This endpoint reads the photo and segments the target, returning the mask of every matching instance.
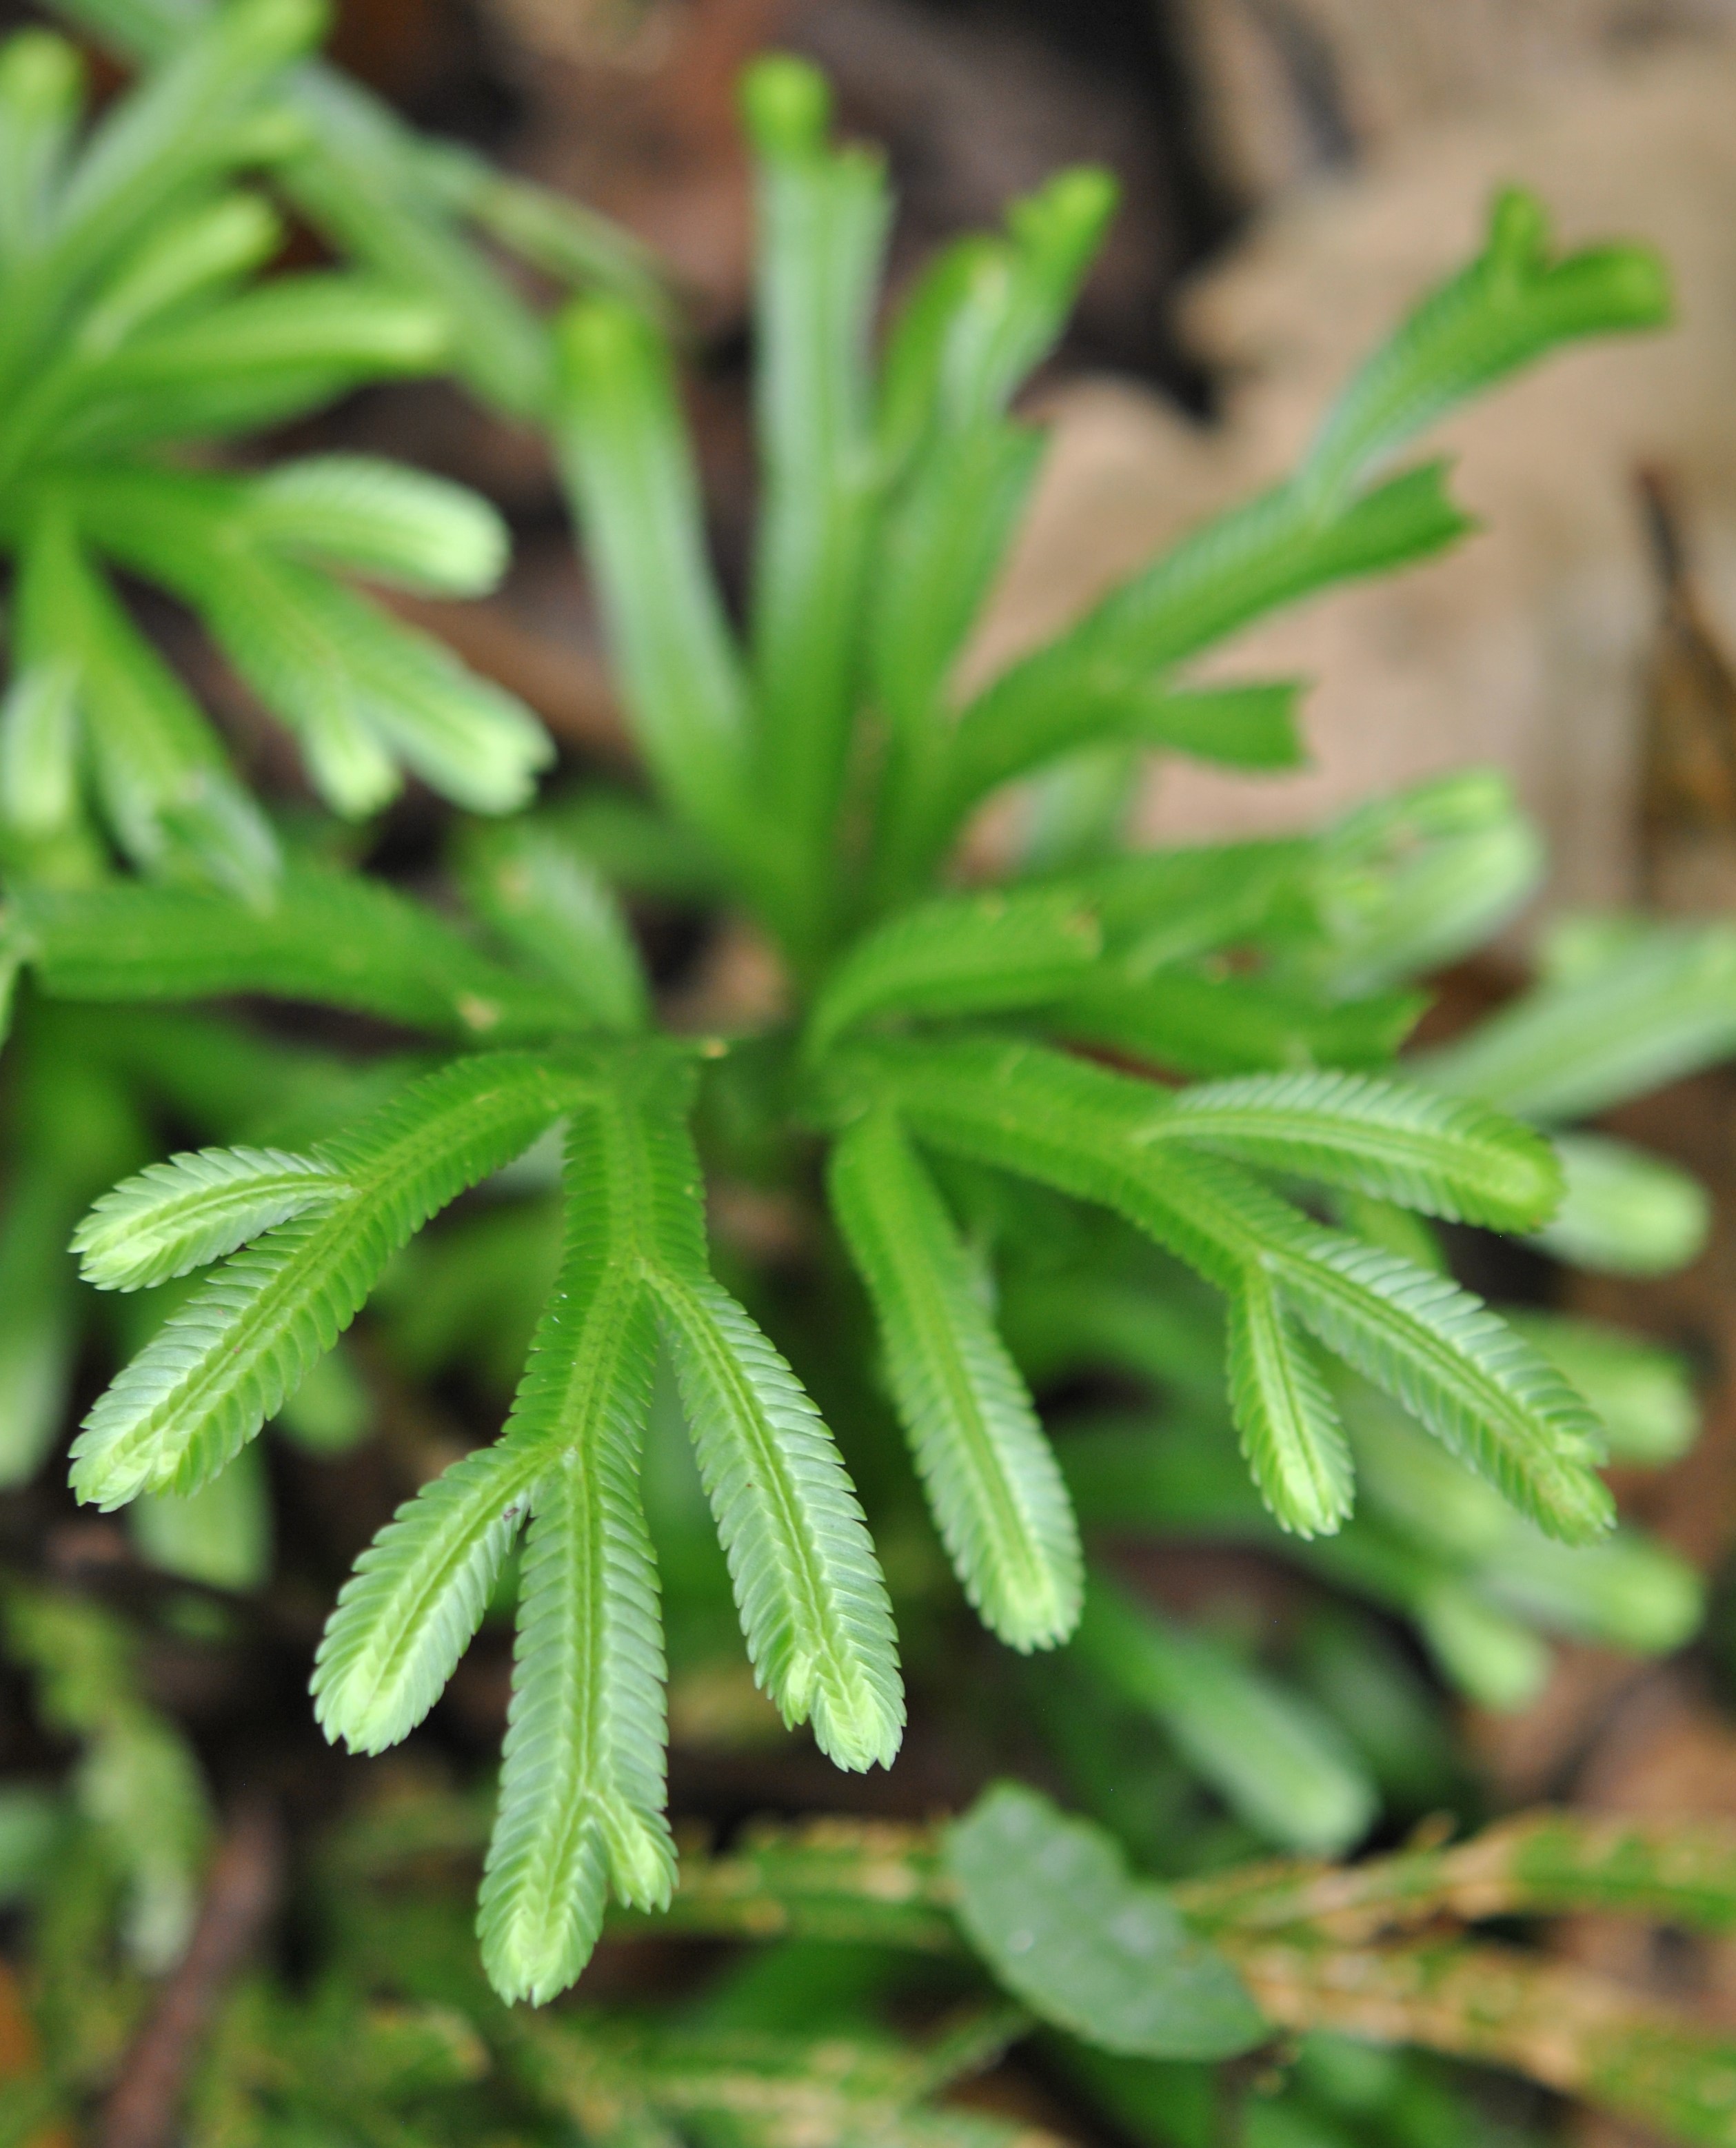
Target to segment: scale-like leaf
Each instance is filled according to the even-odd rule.
[[[14,898],[15,917],[43,987],[53,996],[103,1001],[193,1000],[248,991],[354,1009],[415,1028],[472,1041],[505,1041],[553,1036],[587,1026],[588,1013],[551,983],[524,977],[483,956],[434,912],[399,896],[382,881],[309,864],[288,867],[268,906],[257,910],[196,891],[123,885],[89,889],[24,888]]]
[[[457,1461],[403,1505],[360,1556],[339,1598],[320,1644],[312,1681],[316,1716],[329,1738],[360,1753],[379,1753],[406,1736],[433,1707],[480,1623],[487,1602],[529,1508],[530,1493],[551,1458],[543,1442],[504,1440]]]
[[[510,539],[499,513],[482,495],[418,469],[373,458],[334,454],[286,463],[259,476],[249,488],[244,514],[248,529],[267,544],[315,565],[340,567],[412,590],[454,596],[482,595],[496,586],[508,561]]]
[[[73,1448],[73,1482],[80,1498],[112,1509],[146,1488],[189,1493],[216,1473],[278,1408],[355,1316],[391,1256],[432,1213],[518,1154],[574,1102],[574,1077],[531,1056],[501,1054],[459,1061],[411,1085],[374,1116],[319,1152],[319,1161],[349,1183],[349,1192],[322,1212],[282,1224],[218,1271],[123,1371],[92,1408]]]
[[[967,1596],[1000,1638],[1023,1651],[1065,1640],[1077,1617],[1082,1574],[1076,1531],[1056,1461],[1026,1392],[975,1287],[967,1257],[940,1197],[891,1112],[873,1111],[845,1132],[832,1151],[830,1196],[855,1263],[876,1305],[888,1375],[938,1527]]]
[[[283,1222],[329,1204],[349,1191],[345,1182],[317,1159],[282,1150],[241,1148],[187,1152],[148,1167],[99,1199],[71,1241],[85,1281],[103,1289],[134,1290],[168,1280],[217,1260]]]
[[[1046,1798],[1019,1784],[994,1784],[947,1833],[947,1864],[959,1891],[959,1920],[991,1972],[1040,2016],[1094,2044],[1146,2058],[1220,2059],[1256,2045],[1269,2032],[1228,1961],[1192,1935],[1164,1889],[1130,1877],[1119,1846],[1103,1829],[1062,1816]]]
[[[665,1268],[654,1282],[699,1463],[724,1544],[755,1673],[789,1723],[811,1719],[817,1742],[839,1765],[854,1770],[892,1761],[905,1720],[896,1640],[886,1589],[858,1503],[830,1435],[786,1363],[740,1307],[708,1277]]]
[[[1256,1076],[1189,1088],[1177,1097],[1172,1117],[1153,1132],[1153,1140],[1181,1139],[1262,1167],[1343,1186],[1431,1215],[1510,1230],[1534,1229],[1548,1218],[1561,1197],[1562,1177],[1548,1144],[1528,1127],[1473,1102],[1447,1098],[1392,1081],[1331,1071]]]
[[[1229,1299],[1227,1372],[1232,1410],[1241,1437],[1242,1451],[1267,1504],[1282,1528],[1304,1536],[1333,1533],[1351,1510],[1354,1496],[1351,1454],[1332,1402],[1267,1276],[1257,1270],[1249,1272]]]
[[[954,1016],[1039,1006],[1062,996],[1091,970],[1101,948],[1096,917],[1063,888],[944,898],[904,912],[858,941],[831,969],[810,1016],[805,1048],[821,1054],[846,1030],[877,1015],[896,1014]]]

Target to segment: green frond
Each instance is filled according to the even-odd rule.
[[[899,914],[862,938],[832,967],[813,1007],[805,1041],[809,1054],[820,1055],[847,1030],[876,1016],[893,1014],[953,1016],[1038,1006],[1062,996],[1091,969],[1101,950],[1101,931],[1095,915],[1068,890],[1041,890],[941,898]]]
[[[1320,839],[1307,894],[1324,940],[1299,955],[1300,965],[1335,997],[1382,989],[1441,968],[1481,946],[1535,891],[1545,866],[1543,841],[1502,771],[1477,768],[1427,780],[1352,810]]]
[[[1008,208],[1006,237],[971,233],[940,252],[915,281],[901,306],[883,358],[877,418],[878,449],[889,479],[905,474],[917,451],[936,438],[974,433],[1001,412],[1025,376],[1053,346],[1116,206],[1116,182],[1102,168],[1082,166],[1064,170]]]
[[[60,656],[18,665],[0,705],[0,823],[25,836],[48,837],[75,826],[78,814],[80,726],[78,703],[78,667],[72,657]]]
[[[79,324],[73,349],[85,360],[101,359],[153,321],[230,289],[250,272],[263,266],[283,243],[283,226],[268,203],[258,196],[238,190],[199,203],[169,222],[123,261],[118,274],[98,295]]]
[[[1548,1533],[1577,1542],[1608,1527],[1613,1504],[1591,1466],[1601,1448],[1596,1418],[1558,1373],[1476,1298],[1447,1279],[1360,1242],[1318,1227],[1232,1164],[1187,1152],[1162,1138],[1176,1107],[1152,1086],[1036,1046],[987,1036],[914,1045],[857,1046],[852,1058],[868,1093],[887,1095],[924,1138],[1116,1210],[1231,1296],[1248,1268],[1263,1270],[1291,1310],[1332,1350],[1393,1396]]]
[[[1602,1453],[1602,1430],[1589,1408],[1550,1364],[1476,1297],[1442,1276],[1421,1270],[1373,1247],[1310,1229],[1308,1250],[1274,1264],[1283,1297],[1327,1348],[1388,1393],[1548,1534],[1570,1543],[1594,1539],[1613,1523],[1613,1502],[1591,1467]]]
[[[762,509],[756,543],[750,642],[758,729],[756,775],[770,810],[760,820],[761,839],[784,853],[803,893],[785,929],[799,938],[825,933],[835,874],[835,827],[849,755],[879,479],[874,439],[870,339],[891,208],[881,158],[875,152],[829,144],[830,91],[817,70],[786,54],[760,58],[744,76],[740,101],[755,156],[757,232],[755,417],[762,465]]]
[[[1558,1260],[1597,1272],[1645,1277],[1673,1272],[1695,1259],[1707,1244],[1712,1222],[1712,1203],[1704,1185],[1679,1165],[1612,1135],[1576,1132],[1555,1135],[1554,1144],[1565,1181],[1565,1195],[1554,1217],[1534,1236],[1537,1245]]]
[[[1548,1123],[1585,1117],[1723,1059],[1736,1041],[1736,931],[1723,922],[1658,925],[1619,940],[1605,958],[1525,994],[1452,1044],[1419,1056],[1407,1070],[1418,1081]]]
[[[347,1182],[350,1190],[322,1212],[283,1223],[215,1272],[97,1400],[73,1448],[73,1483],[80,1498],[112,1509],[147,1488],[189,1493],[217,1473],[278,1408],[354,1317],[395,1251],[441,1206],[520,1153],[544,1127],[573,1106],[575,1084],[544,1061],[504,1054],[459,1061],[409,1086],[376,1114],[319,1152],[319,1160]]]
[[[1351,1511],[1355,1491],[1352,1458],[1342,1424],[1327,1391],[1266,1273],[1251,1269],[1228,1299],[1227,1373],[1232,1410],[1251,1473],[1279,1526],[1304,1537],[1332,1533]]]
[[[40,28],[14,31],[0,47],[0,267],[9,272],[40,247],[46,233],[76,126],[83,88],[83,70],[78,51],[65,39]]]
[[[605,881],[578,846],[549,824],[521,821],[473,831],[463,852],[464,885],[472,907],[522,960],[556,982],[605,1029],[630,1034],[646,1026],[650,1001],[649,984],[629,925]]]
[[[1341,581],[1382,571],[1432,555],[1462,535],[1468,524],[1444,494],[1442,466],[1432,464],[1402,474],[1354,501],[1336,517],[1322,519],[1292,486],[1281,486],[1206,524],[1104,600],[1079,623],[995,679],[959,718],[948,761],[961,771],[1015,759],[1021,768],[1032,765],[1020,740],[1051,736],[1057,708],[1082,693],[1098,704],[1106,694],[1143,690],[1165,671],[1262,614]],[[921,855],[936,857],[973,800],[962,775],[938,790],[936,819],[921,833]]]
[[[633,1363],[636,1397],[620,1388],[608,1400],[612,1423],[592,1421],[585,1443],[561,1450],[539,1488],[521,1571],[519,1637],[496,1824],[483,1884],[478,1920],[484,1967],[502,1998],[543,2003],[571,1984],[587,1962],[600,1929],[605,1883],[625,1904],[645,1910],[665,1906],[675,1881],[675,1850],[663,1811],[663,1657],[651,1551],[638,1499],[635,1450],[650,1386],[655,1332],[641,1296],[630,1328],[620,1331],[618,1366]]]
[[[1171,1116],[1152,1132],[1152,1140],[1181,1139],[1267,1169],[1317,1179],[1445,1218],[1511,1230],[1534,1229],[1548,1218],[1561,1199],[1562,1176],[1548,1144],[1533,1131],[1477,1102],[1449,1098],[1394,1081],[1323,1070],[1257,1076],[1190,1088],[1177,1095]]]
[[[86,555],[68,516],[52,502],[38,513],[27,540],[19,580],[17,638],[27,666],[46,666],[70,684],[98,791],[121,846],[138,866],[158,876],[208,880],[253,902],[263,899],[279,869],[277,841],[260,809],[237,780],[208,720],[155,649],[126,614],[105,574]]]
[[[331,454],[284,463],[261,474],[249,486],[244,519],[255,536],[274,549],[315,565],[344,569],[411,590],[450,596],[484,595],[497,585],[509,560],[510,537],[496,509],[480,494],[411,467],[369,457]]]
[[[1177,963],[1137,975],[1123,965],[1106,961],[1079,981],[1047,1020],[1055,1031],[1078,1042],[1100,1046],[1192,1076],[1210,1076],[1299,1065],[1377,1066],[1387,1064],[1424,1011],[1427,998],[1417,991],[1387,991],[1335,1004],[1263,974],[1222,973],[1217,966]]]
[[[558,327],[559,389],[554,433],[566,484],[586,540],[615,665],[639,745],[670,803],[725,856],[739,864],[750,840],[746,777],[749,714],[745,674],[706,555],[696,478],[678,409],[672,360],[666,338],[642,314],[615,299],[595,299],[571,308]]]
[[[570,1983],[585,1964],[600,1926],[604,1874],[618,1899],[640,1909],[663,1906],[673,1882],[674,1852],[665,1817],[664,1660],[655,1570],[637,1481],[656,1350],[656,1320],[644,1271],[658,1233],[659,1167],[645,1150],[656,1122],[623,1093],[624,1083],[576,1114],[569,1137],[564,1183],[568,1233],[560,1272],[541,1320],[508,1426],[508,1442],[533,1446],[548,1459],[538,1488],[521,1580],[519,1639],[499,1807],[480,1900],[484,1963],[502,1997],[543,2002]]]
[[[708,1277],[663,1270],[652,1279],[701,1472],[726,1553],[745,1635],[758,1679],[790,1724],[811,1719],[817,1742],[839,1765],[854,1770],[891,1763],[899,1744],[905,1717],[895,1635],[885,1587],[860,1510],[831,1437],[786,1363],[740,1307]]]
[[[1028,1394],[974,1286],[968,1260],[940,1197],[891,1112],[881,1108],[850,1126],[833,1148],[829,1179],[832,1204],[876,1310],[890,1381],[939,1530],[967,1596],[999,1637],[1021,1651],[1053,1646],[1067,1637],[1077,1617],[1083,1576],[1076,1530],[1057,1463]]]
[[[376,1754],[406,1737],[438,1699],[474,1633],[529,1505],[531,1493],[552,1460],[545,1443],[503,1441],[464,1457],[404,1503],[360,1556],[326,1625],[311,1679],[316,1717],[328,1738],[359,1753]]]
[[[462,1041],[505,1042],[559,1036],[588,1026],[588,1013],[552,983],[524,976],[486,957],[434,911],[399,895],[381,881],[309,862],[287,868],[268,904],[259,910],[192,890],[123,884],[73,890],[30,886],[16,891],[12,911],[42,986],[52,997],[102,1001],[197,1000],[247,992],[342,1007]]]
[[[242,1148],[186,1152],[152,1166],[101,1197],[79,1226],[71,1242],[84,1280],[99,1288],[133,1291],[178,1277],[224,1257],[282,1222],[329,1204],[349,1191],[345,1182],[314,1158],[281,1150]]]
[[[1378,1790],[1341,1729],[1299,1691],[1246,1660],[1232,1645],[1172,1620],[1094,1570],[1075,1647],[1079,1669],[1098,1677],[1121,1700],[1151,1717],[1240,1818],[1270,1843],[1306,1855],[1342,1854],[1365,1834],[1379,1809]]]
[[[1570,339],[1658,327],[1670,318],[1670,299],[1662,265],[1651,249],[1628,245],[1589,249],[1551,263],[1545,213],[1533,195],[1509,188],[1493,203],[1485,251],[1468,267],[1431,293],[1359,371],[1336,402],[1302,466],[1297,484],[1322,504],[1342,497],[1365,473],[1457,404]]]

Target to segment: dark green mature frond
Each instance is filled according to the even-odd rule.
[[[870,340],[891,205],[881,154],[856,146],[835,149],[829,142],[830,91],[816,69],[790,56],[770,55],[744,78],[741,107],[755,157],[757,251],[755,413],[762,468],[762,509],[757,536],[750,640],[756,720],[755,774],[770,811],[760,821],[760,840],[785,857],[786,885],[802,892],[787,929],[805,941],[829,921],[810,914],[829,905],[835,874],[835,826],[850,756],[865,590],[872,555],[878,490]]]
[[[31,886],[16,892],[10,913],[43,989],[52,996],[76,1000],[195,1000],[248,991],[349,1008],[466,1041],[505,1042],[567,1034],[590,1026],[590,1012],[551,982],[525,976],[489,959],[432,911],[404,897],[378,880],[301,861],[289,867],[268,903],[257,910],[203,891],[133,885],[69,889]]]
[[[1083,1578],[1076,1530],[1056,1458],[1026,1391],[975,1287],[966,1255],[941,1198],[892,1113],[881,1108],[849,1127],[834,1147],[830,1170],[830,1197],[855,1262],[875,1303],[889,1379],[940,1531],[967,1595],[995,1633],[1020,1650],[1052,1646],[1066,1639],[1076,1619]]]
[[[1091,967],[1101,950],[1101,928],[1091,909],[1066,888],[944,898],[903,911],[861,939],[833,966],[810,1014],[805,1045],[818,1056],[855,1024],[884,1015],[946,1016],[1006,1011],[1048,1003],[1065,996]]]
[[[391,1104],[319,1153],[350,1190],[318,1214],[283,1223],[219,1270],[120,1374],[90,1411],[73,1450],[73,1482],[80,1498],[113,1508],[146,1489],[191,1492],[218,1472],[294,1391],[314,1361],[329,1349],[375,1285],[391,1253],[459,1192],[509,1161],[574,1102],[574,1083],[546,1061],[503,1054],[457,1062],[409,1086]]]
[[[102,1197],[80,1225],[71,1242],[84,1279],[100,1288],[135,1290],[178,1277],[218,1259],[285,1221],[329,1204],[349,1191],[346,1182],[317,1159],[282,1150],[239,1148],[187,1152],[153,1166]]]
[[[705,553],[696,479],[677,412],[672,359],[665,338],[640,313],[619,302],[599,298],[570,309],[559,328],[559,401],[555,435],[566,483],[587,540],[615,664],[638,743],[670,801],[738,868],[747,854],[749,722],[745,675]]]
[[[1512,1230],[1533,1229],[1546,1220],[1561,1197],[1561,1173],[1548,1143],[1528,1128],[1477,1102],[1448,1099],[1395,1081],[1322,1071],[1257,1076],[1190,1088],[1177,1097],[1172,1117],[1151,1137],[1182,1139],[1264,1167],[1342,1185],[1430,1215]]]

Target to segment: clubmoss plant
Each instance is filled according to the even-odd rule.
[[[1192,1762],[1299,1848],[1353,1840],[1372,1809],[1356,1762],[1245,1665],[1087,1576],[1077,1511],[1136,1516],[1174,1496],[1172,1437],[1075,1430],[1058,1453],[1031,1382],[1106,1358],[1152,1373],[1191,1408],[1192,1496],[1417,1619],[1449,1671],[1511,1695],[1537,1669],[1533,1623],[1614,1626],[1667,1646],[1693,1614],[1693,1589],[1661,1553],[1617,1538],[1598,1393],[1661,1457],[1681,1384],[1668,1363],[1567,1327],[1503,1320],[1448,1273],[1427,1219],[1536,1235],[1576,1215],[1578,1248],[1621,1248],[1608,1191],[1636,1169],[1618,1150],[1563,1162],[1542,1126],[1727,1046],[1728,946],[1608,934],[1468,1044],[1392,1061],[1425,1002],[1410,980],[1475,942],[1534,876],[1534,842],[1498,784],[1470,777],[1371,806],[1322,836],[1139,852],[1115,811],[1010,856],[991,882],[959,877],[959,839],[979,808],[1015,782],[1047,786],[1106,753],[1175,752],[1276,771],[1302,759],[1294,682],[1194,683],[1190,662],[1273,607],[1425,560],[1466,534],[1443,464],[1403,459],[1434,419],[1561,343],[1657,325],[1667,301],[1643,251],[1614,247],[1557,258],[1529,197],[1503,195],[1483,249],[1369,359],[1327,414],[1297,470],[1142,569],[1081,620],[962,701],[953,689],[1038,469],[1042,436],[1011,404],[1058,336],[1113,206],[1101,174],[1065,175],[944,254],[906,294],[876,352],[888,199],[871,153],[835,147],[824,84],[807,67],[774,58],[750,75],[761,232],[757,317],[761,516],[745,616],[730,615],[706,553],[666,327],[622,286],[562,315],[533,406],[547,417],[600,594],[617,675],[655,802],[596,801],[469,831],[460,846],[461,919],[324,859],[269,826],[238,785],[230,821],[256,826],[260,864],[192,877],[19,871],[6,916],[7,947],[33,981],[27,1023],[73,1011],[39,1003],[219,999],[241,992],[356,1010],[421,1033],[415,1066],[336,1085],[317,1134],[240,1136],[151,1165],[104,1195],[78,1227],[87,1281],[133,1292],[206,1270],[87,1416],[73,1483],[105,1510],[146,1495],[198,1495],[232,1468],[447,1207],[512,1166],[558,1177],[558,1228],[540,1212],[511,1255],[553,1263],[499,1438],[449,1467],[398,1512],[357,1564],[330,1620],[313,1678],[326,1734],[379,1752],[427,1714],[517,1553],[518,1644],[497,1814],[481,1887],[482,1959],[497,1992],[540,2003],[579,1975],[612,1897],[648,1911],[668,1903],[677,1875],[665,1802],[665,1641],[641,1480],[648,1441],[685,1422],[755,1679],[842,1769],[891,1765],[906,1716],[891,1604],[861,1502],[795,1359],[814,1358],[775,1284],[707,1235],[707,1180],[750,1178],[777,1191],[815,1244],[842,1248],[873,1322],[820,1322],[815,1384],[871,1423],[883,1383],[951,1568],[983,1624],[1026,1656],[1074,1644],[1069,1669],[1167,1721]],[[365,812],[395,783],[393,754],[488,809],[519,804],[541,753],[539,735],[447,668],[448,698],[380,687],[434,676],[303,554],[450,589],[478,587],[499,565],[493,525],[426,480],[280,469],[262,479],[75,459],[75,440],[38,482],[50,504],[26,561],[26,588],[60,586],[69,529],[182,592],[243,669],[297,722],[334,805]],[[745,1035],[680,1035],[658,1026],[655,993],[607,884],[610,855],[750,920],[777,951],[786,1016]],[[1192,1940],[1172,1963],[1175,2004],[1209,2026],[1169,2050],[1202,2056],[1257,2041],[1263,2020],[1223,1958]],[[233,423],[254,423],[333,392],[356,361],[308,359],[294,388],[219,369]],[[47,629],[27,641],[8,721],[58,737],[42,710],[72,705]],[[282,23],[290,0],[247,0],[135,94],[162,101],[242,24]],[[415,364],[440,342],[413,301],[344,298],[354,334],[418,321]],[[195,1032],[106,1016],[136,1064]],[[293,310],[308,279],[196,302]],[[1606,1012],[1624,991],[1658,1014],[1643,1051]],[[226,228],[245,222],[255,263],[258,209],[163,198]],[[317,77],[288,77],[250,123],[303,110]],[[1101,1894],[1124,1883],[1100,1847],[1075,1850]],[[253,70],[263,83],[302,48],[302,20]],[[1221,1470],[1225,1399],[1245,1468]],[[188,399],[188,429],[213,433],[214,406]],[[1693,1215],[1659,1226],[1678,1254]]]

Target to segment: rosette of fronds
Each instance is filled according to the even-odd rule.
[[[1655,324],[1666,301],[1651,258],[1623,248],[1555,258],[1528,197],[1498,202],[1483,253],[1423,303],[1348,385],[1294,476],[1184,540],[968,701],[954,694],[956,663],[1018,525],[1042,445],[1009,401],[1056,339],[1112,206],[1101,174],[1070,173],[939,260],[905,303],[877,363],[871,339],[889,208],[879,160],[830,143],[824,86],[795,62],[770,60],[749,78],[746,110],[759,159],[761,528],[745,630],[733,625],[712,580],[669,344],[655,319],[615,296],[578,304],[559,329],[558,443],[600,590],[620,686],[678,853],[782,953],[792,1013],[750,1040],[660,1036],[631,936],[559,814],[516,824],[470,853],[465,884],[484,938],[359,876],[297,865],[268,916],[193,889],[29,890],[13,905],[10,944],[48,996],[113,1001],[261,992],[364,1010],[465,1047],[310,1148],[258,1146],[182,1154],[99,1201],[78,1239],[89,1280],[113,1289],[212,1268],[88,1414],[73,1463],[78,1496],[103,1507],[212,1482],[334,1345],[405,1242],[438,1211],[560,1127],[562,1247],[502,1436],[429,1483],[364,1553],[328,1628],[314,1684],[328,1733],[369,1753],[404,1737],[435,1701],[520,1545],[514,1692],[480,1917],[484,1961],[504,1995],[544,2000],[583,1968],[610,1896],[644,1908],[667,1899],[675,1864],[664,1809],[663,1638],[639,1468],[660,1358],[672,1371],[758,1681],[845,1768],[891,1761],[904,1714],[888,1594],[840,1452],[760,1305],[725,1287],[707,1248],[704,1137],[825,1196],[878,1331],[881,1373],[963,1592],[1013,1649],[1056,1648],[1087,1601],[1074,1508],[997,1307],[998,1214],[1059,1217],[1111,1286],[1125,1243],[1156,1248],[1222,1322],[1228,1403],[1257,1496],[1292,1537],[1330,1539],[1352,1511],[1357,1449],[1346,1395],[1372,1391],[1547,1537],[1583,1545],[1611,1525],[1598,1418],[1548,1353],[1446,1274],[1422,1218],[1532,1233],[1555,1212],[1563,1182],[1550,1140],[1439,1065],[1425,1084],[1392,1064],[1423,1001],[1400,981],[1481,929],[1533,864],[1508,813],[1473,813],[1456,846],[1349,826],[1322,840],[1130,854],[1107,823],[1044,866],[966,889],[950,862],[968,819],[1000,790],[1110,745],[1274,769],[1299,759],[1292,683],[1194,684],[1189,660],[1277,605],[1432,555],[1465,531],[1438,464],[1401,459],[1421,427],[1565,339]]]

